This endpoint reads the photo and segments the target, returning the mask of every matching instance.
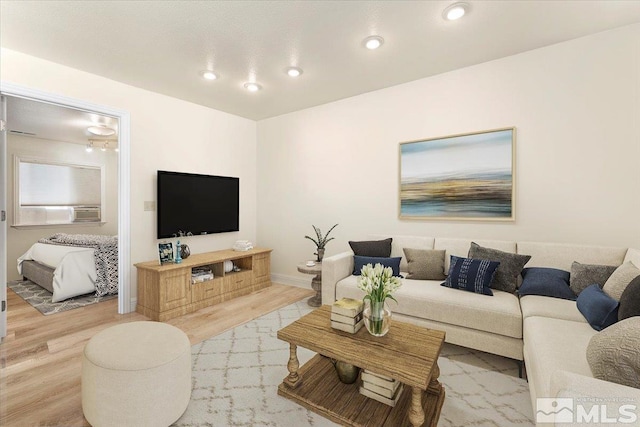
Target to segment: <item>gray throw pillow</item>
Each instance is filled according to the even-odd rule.
[[[391,250],[392,238],[387,238],[387,239],[375,241],[350,241],[348,242],[355,255],[359,256],[376,257],[383,257],[387,258],[391,256]]]
[[[640,276],[640,270],[630,261],[629,261],[619,266],[611,275],[604,284],[603,291],[608,295],[617,301],[619,301],[622,294],[625,289],[634,278]]]
[[[592,337],[587,347],[587,361],[594,377],[600,379],[640,389],[640,350],[640,317],[632,317],[615,323]]]
[[[571,266],[570,279],[570,288],[577,296],[586,288],[592,284],[597,284],[601,287],[605,284],[608,279],[616,269],[617,266],[584,264],[574,261]]]
[[[508,292],[515,293],[517,288],[518,277],[526,264],[530,260],[531,256],[511,253],[484,247],[472,242],[468,255],[469,258],[476,259],[483,259],[492,261],[496,261],[500,263],[490,284],[491,288]]]
[[[620,298],[619,303],[618,320],[622,320],[634,316],[640,316],[640,276],[639,276],[632,280],[623,292]]]
[[[408,272],[407,279],[422,280],[442,280],[446,278],[444,274],[444,268],[445,250],[431,250],[421,249],[403,248],[404,253],[408,264]]]

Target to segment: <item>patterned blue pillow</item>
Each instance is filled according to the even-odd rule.
[[[390,258],[382,257],[372,257],[354,255],[354,268],[353,275],[361,276],[361,271],[364,266],[371,263],[373,267],[378,263],[382,264],[385,267],[391,267],[393,271],[393,276],[402,277],[400,274],[400,262],[403,257],[394,257]]]
[[[577,307],[593,329],[600,331],[617,322],[618,318],[618,313],[619,303],[614,299],[605,293],[598,284],[592,284],[583,290],[578,296],[576,301]]]
[[[447,279],[440,285],[446,287],[458,289],[477,293],[492,296],[493,294],[489,286],[497,268],[500,262],[481,259],[462,258],[451,255],[449,273]]]

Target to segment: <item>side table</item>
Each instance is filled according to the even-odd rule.
[[[312,307],[320,307],[322,300],[321,292],[322,286],[322,262],[315,262],[315,266],[307,266],[306,262],[302,262],[297,265],[297,270],[302,273],[307,274],[314,274],[315,276],[312,280],[311,285],[313,290],[317,293],[307,301],[308,305]]]

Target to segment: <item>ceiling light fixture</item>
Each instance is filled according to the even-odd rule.
[[[460,2],[452,4],[446,8],[444,10],[442,15],[445,20],[450,20],[450,21],[459,19],[465,15],[469,7],[467,3]]]
[[[99,136],[111,136],[115,134],[116,132],[115,130],[111,128],[104,125],[95,125],[87,128],[87,131],[92,134]]]
[[[209,80],[216,80],[218,77],[218,75],[214,72],[210,70],[205,70],[200,73],[203,78]]]
[[[301,68],[295,67],[292,66],[292,67],[287,68],[286,73],[291,77],[299,77],[303,72]]]
[[[364,39],[363,43],[366,48],[372,50],[374,50],[380,47],[384,43],[384,39],[382,37],[375,35],[368,37]]]
[[[244,84],[244,88],[251,92],[256,92],[263,88],[262,87],[262,86],[257,83],[253,82],[248,82]]]

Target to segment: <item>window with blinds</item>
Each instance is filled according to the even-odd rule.
[[[99,166],[52,163],[41,160],[20,158],[16,158],[15,167],[15,206],[14,225],[39,225],[60,224],[82,222],[101,222],[104,188],[104,169]]]

